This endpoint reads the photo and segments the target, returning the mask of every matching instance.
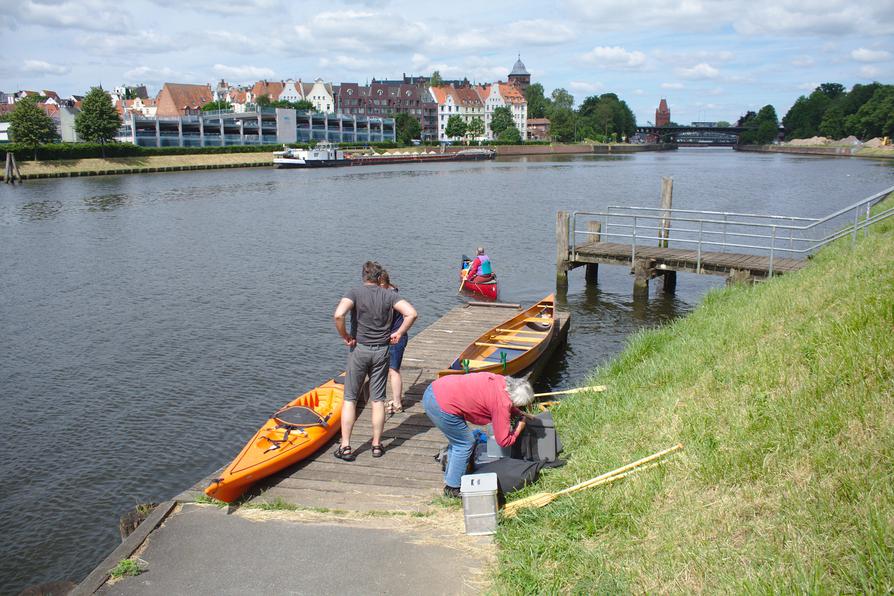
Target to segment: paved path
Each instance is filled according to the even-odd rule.
[[[464,536],[460,510],[439,511],[428,517],[396,516],[337,516],[307,512],[270,512],[243,508],[231,514],[214,506],[187,504],[167,518],[135,555],[147,563],[147,572],[103,586],[98,593],[113,595],[228,595],[265,594],[281,595],[362,594],[476,594],[484,588],[481,568],[492,558],[493,546],[489,539]]]

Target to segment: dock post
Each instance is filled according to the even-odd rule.
[[[672,207],[673,177],[662,177],[661,184],[661,201],[662,217],[660,222],[659,237],[659,247],[667,248],[669,240],[669,231],[672,217],[671,212]]]
[[[592,242],[597,243],[601,241],[601,222],[597,221],[588,221],[587,224],[588,238],[588,242]],[[587,283],[596,283],[598,280],[598,263],[586,263],[585,279]]]
[[[563,211],[558,211],[556,225],[557,258],[556,263],[556,281],[557,289],[567,289],[568,283],[568,271],[570,268],[568,260],[569,256],[570,213]]]
[[[649,281],[653,272],[652,261],[649,259],[635,259],[633,271],[634,273],[634,285],[633,292],[634,296],[648,296],[649,288]]]
[[[730,269],[729,274],[726,281],[727,285],[742,284],[746,284],[753,283],[754,279],[750,270],[742,270],[732,268],[734,269]]]
[[[664,293],[671,294],[675,293],[676,284],[677,278],[677,271],[666,270],[663,274],[663,283],[662,288]]]

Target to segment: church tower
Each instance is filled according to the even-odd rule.
[[[665,99],[662,98],[660,101],[659,107],[657,108],[655,118],[655,126],[659,127],[666,126],[670,123],[671,117],[670,111]]]
[[[518,58],[511,71],[508,77],[509,83],[517,87],[524,94],[525,91],[530,84],[531,75],[529,74],[520,58],[520,53]]]

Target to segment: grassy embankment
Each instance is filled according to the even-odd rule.
[[[212,154],[143,156],[108,158],[92,158],[65,160],[20,161],[19,167],[23,176],[54,175],[73,173],[105,172],[114,173],[137,172],[149,169],[170,168],[181,168],[195,166],[234,167],[255,164],[272,166],[272,157],[270,153],[224,153]]]
[[[593,383],[609,385],[607,393],[574,395],[553,411],[566,448],[567,466],[549,473],[531,492],[560,489],[681,441],[686,447],[665,465],[611,486],[564,497],[543,509],[523,510],[515,520],[503,520],[498,535],[500,552],[493,590],[500,593],[604,593],[611,592],[680,593],[803,592],[890,593],[894,588],[894,268],[894,221],[880,223],[852,252],[849,238],[822,251],[804,271],[751,287],[734,287],[710,293],[695,313],[664,327],[636,335],[618,359],[594,373]]]

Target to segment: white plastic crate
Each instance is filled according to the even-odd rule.
[[[498,486],[496,473],[463,475],[461,483],[461,491],[466,531],[470,535],[486,535],[495,533],[497,526],[497,494]]]

